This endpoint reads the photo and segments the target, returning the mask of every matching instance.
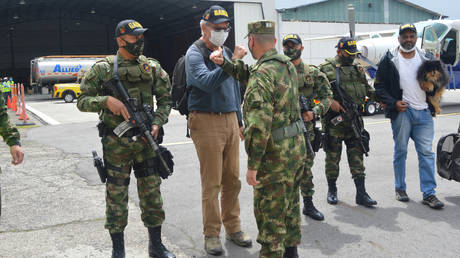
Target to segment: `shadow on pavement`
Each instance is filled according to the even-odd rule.
[[[312,221],[307,225],[301,225],[302,237],[301,243],[299,247],[304,250],[318,249],[322,254],[327,255],[333,255],[339,253],[341,248],[348,244],[357,243],[361,241],[362,237],[358,235],[346,233],[340,231],[338,226],[331,225],[326,222],[320,222]]]

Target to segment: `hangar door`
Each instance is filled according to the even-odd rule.
[[[144,54],[159,60],[164,68],[171,74],[175,63],[179,57],[185,53],[188,46],[200,37],[199,22],[204,11],[213,4],[219,4],[228,10],[233,25],[234,10],[232,2],[183,0],[133,0],[129,1],[111,0],[0,0],[0,33],[4,35],[4,40],[0,41],[0,77],[13,76],[17,82],[29,83],[30,65],[30,60],[36,57],[51,55],[92,55],[111,54],[116,51],[114,32],[116,24],[122,19],[135,19],[150,30],[145,33],[146,41]],[[235,33],[231,32],[226,44],[233,50]]]

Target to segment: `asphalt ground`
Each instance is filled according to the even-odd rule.
[[[96,129],[97,115],[80,113],[74,103],[64,104],[62,100],[52,100],[45,96],[36,96],[29,99],[29,105],[58,123],[54,125],[40,125],[43,119],[35,120],[40,127],[20,129],[23,137],[23,147],[26,154],[24,163],[15,167],[11,166],[8,148],[1,148],[0,157],[3,173],[0,177],[2,188],[2,215],[0,223],[0,257],[110,257],[111,240],[104,227],[104,186],[100,183],[96,171],[92,166],[91,150],[102,151]],[[301,257],[459,257],[460,221],[460,183],[444,180],[437,175],[437,197],[447,204],[443,210],[432,210],[421,203],[422,195],[419,189],[418,164],[414,146],[410,142],[407,163],[407,191],[411,201],[407,203],[398,202],[394,198],[392,159],[393,147],[390,123],[381,114],[365,118],[366,127],[371,135],[371,151],[365,162],[367,176],[366,183],[368,193],[379,202],[377,207],[372,209],[357,206],[354,201],[355,192],[344,151],[341,166],[341,175],[338,180],[339,203],[333,206],[326,203],[327,184],[324,173],[324,153],[320,150],[317,154],[313,168],[315,188],[314,203],[327,219],[319,223],[302,215],[302,242],[298,249]],[[163,227],[164,244],[180,257],[207,257],[203,245],[199,164],[193,144],[186,136],[186,120],[173,111],[166,127],[165,145],[173,153],[175,163],[174,174],[161,185],[166,219]],[[147,257],[147,233],[141,222],[135,179],[133,175],[130,186],[129,221],[125,236],[128,257]],[[460,92],[446,92],[442,104],[443,114],[435,118],[435,146],[440,136],[457,131],[460,118]],[[242,228],[255,240],[257,232],[253,211],[252,189],[245,181],[247,159],[242,142],[240,148],[240,178],[242,182],[240,197]],[[222,228],[221,238],[225,251],[224,257],[258,257],[260,245],[254,242],[253,248],[240,248],[225,240],[225,232]]]

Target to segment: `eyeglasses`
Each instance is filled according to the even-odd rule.
[[[230,25],[226,28],[216,28],[208,24],[206,25],[216,32],[230,32],[231,28],[232,29]]]

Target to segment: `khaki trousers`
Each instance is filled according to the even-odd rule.
[[[189,114],[188,124],[190,131],[191,137],[194,143],[200,163],[200,168],[202,191],[202,202],[203,232],[205,236],[219,236],[222,224],[224,225],[227,234],[229,234],[241,231],[240,214],[240,209],[238,196],[241,188],[241,182],[239,179],[239,128],[235,112],[219,114],[220,113],[208,113],[193,111]],[[220,201],[220,209],[219,206],[219,193],[221,194]]]

